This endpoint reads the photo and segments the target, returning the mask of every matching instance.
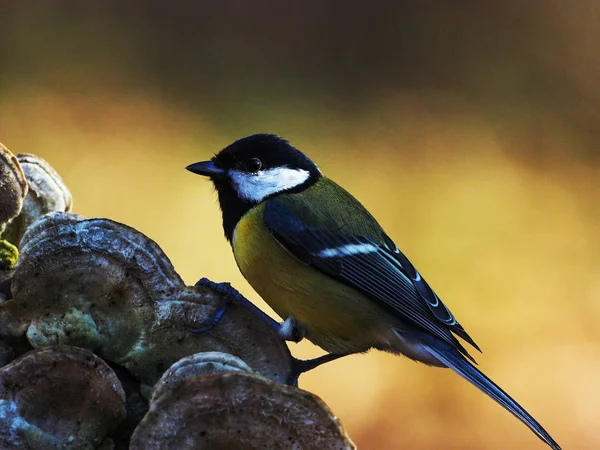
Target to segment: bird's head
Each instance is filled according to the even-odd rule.
[[[226,237],[230,239],[235,225],[241,216],[255,205],[269,198],[283,193],[300,192],[315,183],[321,176],[319,169],[309,158],[282,138],[271,134],[257,134],[237,140],[222,150],[210,160],[189,165],[185,168],[194,173],[209,177],[217,190],[222,211]]]

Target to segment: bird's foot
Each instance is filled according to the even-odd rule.
[[[201,278],[194,286],[199,286],[206,287],[213,290],[222,296],[226,300],[223,309],[218,312],[215,317],[216,321],[211,325],[201,328],[202,332],[206,332],[217,324],[222,317],[228,303],[233,303],[239,305],[260,318],[271,328],[278,333],[282,325],[276,321],[265,313],[244,297],[241,293],[231,286],[231,284],[226,282],[218,283],[212,281],[207,278]],[[194,329],[189,329],[190,332],[198,333]]]
[[[215,315],[208,324],[203,327],[199,328],[187,327],[187,329],[190,333],[197,334],[202,334],[207,332],[214,328],[220,321],[225,313],[227,309],[227,303],[223,303],[225,304],[217,311]]]
[[[201,286],[210,288],[220,294],[225,300],[222,307],[218,310],[215,315],[206,326],[199,328],[188,327],[187,329],[190,333],[197,334],[202,334],[207,332],[214,328],[220,321],[226,312],[229,302],[234,295],[242,296],[241,294],[230,286],[229,283],[216,283],[206,278],[202,278],[197,282],[195,286]]]

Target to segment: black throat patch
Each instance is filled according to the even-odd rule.
[[[223,227],[225,236],[230,243],[232,241],[234,229],[239,221],[256,203],[251,202],[238,197],[233,187],[228,182],[218,180],[214,182],[218,193],[220,207],[222,212]]]
[[[317,182],[321,177],[320,173],[314,174],[302,184],[290,189],[272,194],[264,199],[259,203],[246,200],[238,196],[234,188],[227,179],[213,180],[216,189],[218,193],[220,208],[221,206],[224,232],[226,238],[231,243],[236,225],[243,216],[251,209],[258,204],[267,201],[271,198],[284,194],[292,194],[301,192],[307,189]]]

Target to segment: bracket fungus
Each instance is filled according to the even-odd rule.
[[[116,375],[106,363],[89,351],[74,347],[63,346],[31,351],[0,369],[0,448],[45,449],[54,448],[77,449],[96,449],[125,417],[124,394]]]
[[[16,159],[22,170],[28,185],[27,195],[25,196],[20,214],[10,222],[5,231],[4,238],[15,245],[19,245],[22,237],[28,227],[40,216],[52,211],[67,212],[72,209],[72,197],[69,190],[58,173],[44,160],[36,155],[28,154],[17,154]]]
[[[285,382],[291,377],[294,361],[286,344],[261,316],[236,303],[208,285],[186,286],[158,245],[143,234],[128,226],[106,219],[84,219],[73,214],[51,213],[43,216],[28,228],[21,242],[21,254],[12,279],[13,300],[0,304],[0,316],[5,315],[5,321],[12,324],[13,336],[25,328],[28,340],[34,348],[63,344],[74,345],[90,349],[107,360],[123,366],[144,383],[153,385],[170,365],[184,356],[204,351],[223,351],[240,357],[255,371],[276,381]],[[191,333],[189,329],[200,329],[202,333]]]
[[[153,389],[152,396],[152,401],[160,396],[165,391],[172,388],[184,380],[193,376],[206,375],[234,371],[240,371],[248,373],[253,373],[252,369],[241,359],[229,354],[220,352],[204,352],[182,358],[165,371],[161,378],[156,384]]]
[[[46,449],[51,448],[80,449],[230,449],[355,449],[335,416],[318,397],[294,387],[300,374],[340,355],[327,355],[308,361],[294,359],[279,332],[281,326],[226,283],[216,283],[204,278],[193,286],[186,286],[159,245],[137,230],[109,219],[87,219],[71,213],[72,197],[59,175],[41,158],[28,154],[14,155],[0,144],[0,448]],[[150,406],[142,394],[152,392]]]
[[[155,390],[149,411],[136,429],[131,440],[130,450],[175,449],[208,449],[212,450],[239,449],[247,450],[262,449],[294,449],[347,450],[356,448],[345,433],[339,421],[322,401],[315,395],[247,372],[235,366],[240,364],[227,362],[221,367],[226,372],[213,374],[195,374],[192,369],[171,383],[167,382],[177,373],[196,365],[204,366],[212,360],[221,366],[227,357],[203,354],[195,356],[177,364],[167,372]]]

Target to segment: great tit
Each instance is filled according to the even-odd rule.
[[[333,355],[342,355],[363,352],[373,348],[403,355],[432,366],[450,368],[488,395],[518,418],[553,449],[558,450],[559,446],[537,421],[509,395],[469,362],[475,362],[457,336],[478,350],[477,345],[420,274],[373,217],[351,194],[322,174],[316,164],[285,140],[273,134],[256,134],[234,142],[208,161],[191,164],[186,168],[191,172],[209,177],[216,188],[222,213],[224,232],[232,247],[236,263],[243,275],[262,298],[284,319],[280,331],[285,338],[294,339],[300,334]]]

